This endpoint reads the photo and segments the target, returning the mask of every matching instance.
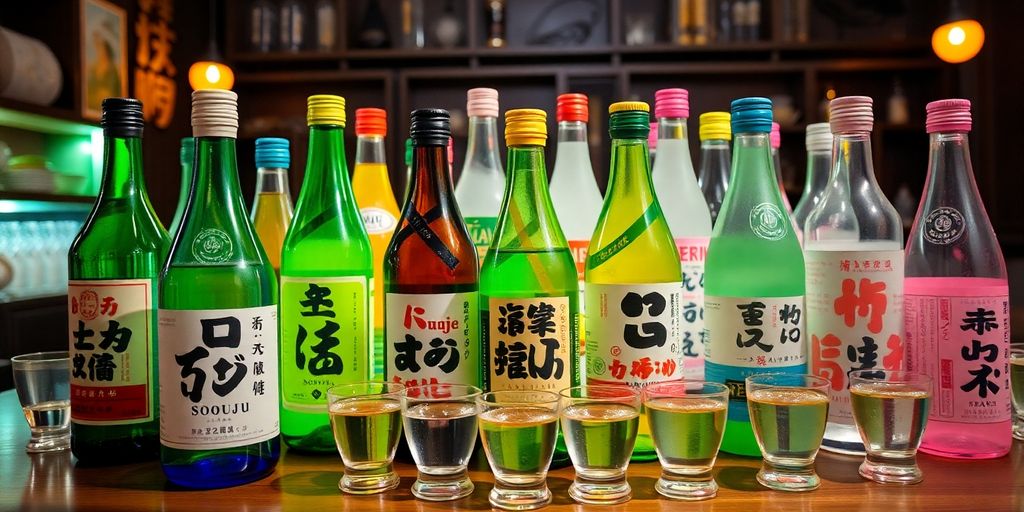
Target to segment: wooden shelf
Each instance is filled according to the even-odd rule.
[[[74,195],[33,192],[7,191],[0,190],[0,200],[15,200],[36,201],[60,203],[92,203],[96,200],[95,196]]]

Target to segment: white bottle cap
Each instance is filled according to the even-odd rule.
[[[204,89],[193,91],[192,96],[192,105],[191,120],[194,137],[220,137],[237,138],[238,124],[237,94],[231,91],[225,90]]]
[[[813,123],[806,126],[806,148],[808,152],[815,151],[831,151],[833,140],[830,123]]]

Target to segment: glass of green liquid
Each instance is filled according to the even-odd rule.
[[[725,385],[719,383],[696,381],[674,381],[648,385],[643,391],[643,401],[654,444],[663,470],[655,488],[658,493],[669,498],[685,500],[700,500],[712,498],[717,494],[718,486],[712,475],[712,469],[723,439],[727,414],[729,390]]]
[[[1010,360],[1010,374],[1012,397],[1014,412],[1014,416],[1012,432],[1015,439],[1024,441],[1024,343],[1011,343]]]
[[[763,485],[771,489],[786,491],[809,491],[820,487],[820,479],[814,469],[814,460],[822,442],[828,415],[830,381],[826,379],[811,375],[780,373],[765,373],[746,377],[745,388],[751,425],[764,460],[756,479]]]
[[[870,369],[851,372],[849,378],[849,389],[853,416],[865,447],[866,457],[858,472],[864,477],[879,483],[892,483],[911,484],[920,482],[923,478],[922,473],[916,463],[916,456],[927,422],[932,391],[932,381],[930,377],[921,373],[893,370]]]
[[[641,406],[640,389],[619,385],[573,386],[560,392],[562,410],[560,417],[562,432],[577,476],[569,489],[569,495],[578,502],[586,504],[617,504],[629,501],[631,497],[631,488],[626,479],[626,472],[637,436]]]
[[[478,422],[481,441],[495,478],[495,484],[489,495],[489,503],[496,508],[508,510],[531,510],[543,507],[551,502],[552,496],[546,484],[546,476],[552,460],[558,429],[559,395],[545,391],[506,390],[484,393],[476,399],[480,413]]]
[[[339,483],[339,488],[345,493],[361,495],[381,493],[396,488],[401,481],[392,464],[398,441],[402,431],[401,398],[404,387],[401,383],[375,382],[362,382],[335,386],[327,391],[329,415],[335,441],[344,465],[344,475]]]

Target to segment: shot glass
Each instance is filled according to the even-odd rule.
[[[784,491],[809,491],[820,487],[820,479],[814,469],[814,460],[822,442],[828,415],[830,381],[823,378],[811,375],[771,373],[753,375],[746,378],[745,387],[750,421],[764,460],[761,468],[756,477],[761,484],[772,489]]]
[[[636,440],[641,410],[640,390],[626,386],[594,385],[573,387],[560,391],[562,410],[560,416],[561,427],[569,455],[577,475],[569,489],[569,495],[578,502],[586,504],[617,504],[629,501],[631,497],[631,488],[626,479],[626,471]]]
[[[559,396],[553,392],[508,390],[485,393],[478,397],[480,437],[488,460],[495,477],[495,484],[489,495],[489,503],[496,508],[508,510],[531,510],[543,507],[551,502],[552,496],[546,484],[546,478],[554,451],[558,428]]]
[[[477,437],[478,419],[477,399],[482,392],[474,386],[450,384],[431,384],[421,386],[405,388],[401,399],[405,436],[418,470],[418,476],[411,489],[412,494],[418,498],[429,501],[446,501],[460,499],[471,494],[474,487],[467,473],[467,464],[474,449]]]
[[[662,467],[662,473],[654,488],[658,493],[669,498],[684,500],[700,500],[712,498],[717,494],[718,486],[711,473],[722,441],[726,424],[729,390],[724,384],[698,381],[653,383],[643,390],[643,401],[654,444]]]
[[[70,370],[69,353],[64,351],[23,354],[11,358],[14,381],[18,396],[31,431],[31,437],[25,450],[30,453],[56,452],[70,449],[70,391],[69,380]]]
[[[858,472],[864,477],[879,483],[895,483],[908,484],[919,483],[922,479],[922,474],[916,463],[916,454],[921,442],[928,418],[932,384],[931,378],[921,373],[894,370],[872,369],[851,372],[849,388],[854,419],[866,450],[866,457]]]
[[[361,495],[381,493],[396,488],[401,481],[392,464],[402,427],[401,412],[401,396],[404,386],[399,383],[377,382],[364,382],[334,386],[327,391],[328,407],[334,438],[344,465],[344,475],[339,482],[339,489],[345,493]]]
[[[1014,412],[1014,416],[1012,432],[1015,439],[1024,441],[1024,343],[1016,344],[1011,344],[1010,361],[1010,372],[1011,388]]]

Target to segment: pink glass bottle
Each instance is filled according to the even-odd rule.
[[[962,99],[949,99],[928,103],[926,127],[930,137],[930,157],[925,189],[906,247],[905,316],[905,359],[908,370],[930,374],[934,383],[931,408],[921,450],[935,455],[969,459],[996,458],[1008,453],[1011,446],[1011,403],[1008,372],[1009,332],[1009,312],[1007,272],[1001,250],[977,189],[970,160],[968,133],[971,128],[970,101]]]

